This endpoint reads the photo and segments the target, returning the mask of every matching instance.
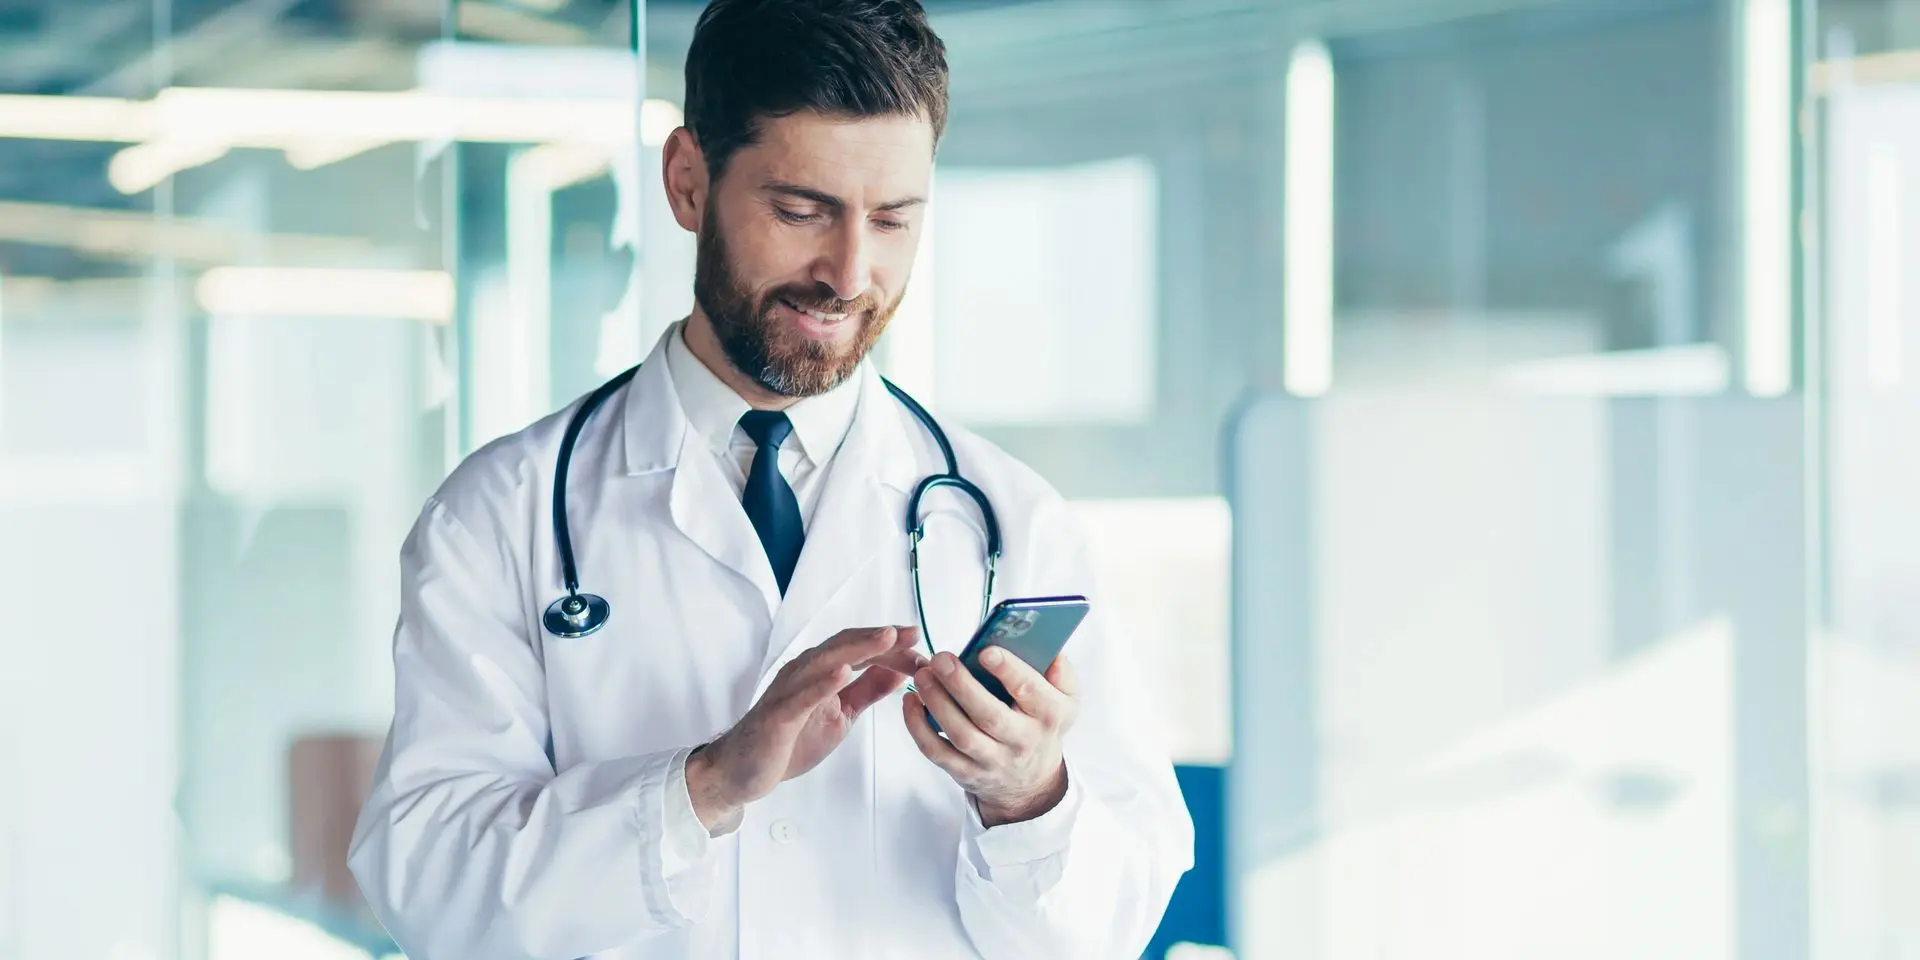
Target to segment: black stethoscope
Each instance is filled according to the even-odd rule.
[[[549,633],[560,638],[580,638],[597,632],[611,616],[608,601],[594,594],[580,592],[578,573],[569,532],[566,493],[570,461],[579,435],[588,419],[605,400],[634,378],[639,369],[637,364],[596,389],[572,416],[563,435],[555,468],[552,513],[553,533],[559,555],[566,594],[546,609],[542,622]],[[945,462],[946,472],[925,477],[913,488],[907,504],[905,528],[909,538],[910,573],[923,641],[932,649],[921,590],[918,547],[926,532],[918,513],[924,494],[939,487],[954,487],[974,501],[983,519],[986,539],[985,577],[980,618],[983,622],[989,609],[1002,544],[996,516],[986,493],[959,474],[955,454],[946,434],[927,410],[898,386],[882,377],[886,389],[913,414],[937,443]]]

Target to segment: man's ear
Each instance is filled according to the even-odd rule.
[[[663,148],[663,179],[669,204],[678,224],[687,231],[697,233],[701,226],[709,193],[708,173],[703,151],[689,129],[682,127],[672,132]]]

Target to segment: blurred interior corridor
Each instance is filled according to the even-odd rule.
[[[1199,846],[1149,956],[1161,960],[1920,960],[1920,401],[1920,242],[1920,0],[924,0],[952,62],[953,103],[910,295],[875,355],[884,374],[1041,472],[1087,521],[1101,577],[1160,692]],[[461,459],[629,368],[691,306],[695,244],[663,203],[661,145],[682,120],[684,67],[699,0],[0,0],[0,960],[325,960],[395,954],[345,870],[345,845],[393,709],[399,547],[423,502]]]

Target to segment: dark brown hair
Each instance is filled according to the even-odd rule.
[[[807,111],[846,117],[926,116],[937,144],[946,124],[948,71],[944,45],[931,29],[919,0],[713,0],[698,20],[685,65],[685,122],[702,148],[711,178],[719,180],[734,152],[757,141],[761,120]]]

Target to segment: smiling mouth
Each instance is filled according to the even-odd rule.
[[[780,302],[795,312],[803,314],[823,324],[833,324],[844,320],[851,314],[845,313],[831,313],[803,308],[790,300],[781,297]]]

